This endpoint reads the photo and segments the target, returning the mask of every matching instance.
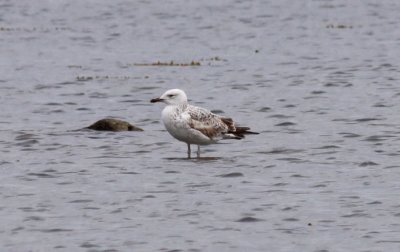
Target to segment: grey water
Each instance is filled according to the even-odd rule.
[[[399,3],[395,0],[372,1],[320,0],[307,1],[267,0],[161,1],[58,1],[2,0],[0,7],[0,251],[192,251],[371,251],[400,251],[400,104],[400,56]],[[180,88],[186,91],[191,103],[234,118],[241,125],[249,126],[260,134],[201,148],[204,159],[186,159],[186,145],[175,140],[166,132],[160,120],[162,105],[148,102],[170,88]],[[81,129],[104,117],[120,118],[143,128],[144,132],[98,132]],[[174,61],[172,67],[158,64]],[[193,60],[201,65],[189,66]]]

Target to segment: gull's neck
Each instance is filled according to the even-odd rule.
[[[185,110],[188,106],[188,102],[181,102],[183,103],[175,104],[168,104],[167,107],[179,109],[177,110]]]

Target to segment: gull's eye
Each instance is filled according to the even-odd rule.
[[[167,95],[168,98],[172,98],[176,95],[172,94]]]

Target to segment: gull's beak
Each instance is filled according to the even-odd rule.
[[[160,98],[155,98],[150,100],[151,103],[161,102],[164,100]]]

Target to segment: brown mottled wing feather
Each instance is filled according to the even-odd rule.
[[[189,123],[190,127],[201,132],[203,134],[210,138],[221,137],[240,139],[244,138],[244,134],[258,134],[260,133],[250,131],[250,127],[236,127],[234,121],[230,118],[217,115],[207,110],[202,108],[189,105],[187,111],[191,118]]]
[[[207,110],[202,108],[188,105],[190,106],[187,109],[188,114],[190,115],[191,119],[189,123],[190,127],[201,132],[203,134],[210,138],[213,138],[221,136],[228,132],[230,129],[234,129],[233,123],[232,119],[218,116]]]
[[[248,127],[241,127],[235,126],[233,120],[230,118],[224,117],[220,117],[220,118],[228,127],[228,133],[235,135],[235,136],[243,139],[245,134],[258,134],[260,133],[250,131],[250,128]]]
[[[232,119],[233,118],[224,117],[220,117],[221,121],[227,126],[229,131],[234,132],[236,131],[236,128]]]

